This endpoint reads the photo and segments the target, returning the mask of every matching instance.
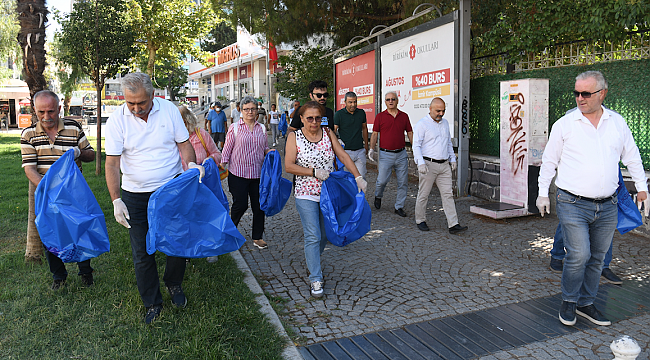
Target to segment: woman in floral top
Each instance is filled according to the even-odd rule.
[[[310,101],[300,108],[299,113],[304,126],[299,130],[289,134],[286,142],[285,165],[286,172],[296,175],[295,194],[296,207],[300,215],[304,234],[304,249],[307,266],[309,270],[312,296],[320,298],[323,294],[323,278],[320,262],[320,256],[327,241],[323,216],[320,210],[320,195],[323,181],[327,179],[334,168],[334,156],[336,155],[355,177],[359,191],[365,191],[367,183],[359,173],[354,163],[339,143],[335,134],[326,127],[321,128],[321,119],[326,110],[318,102]]]

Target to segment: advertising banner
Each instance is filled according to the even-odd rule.
[[[357,96],[357,106],[366,112],[366,120],[369,125],[374,123],[375,113],[375,93],[376,89],[375,82],[375,51],[373,50],[368,52],[343,61],[336,64],[336,83],[335,87],[336,91],[335,112],[345,107],[344,98],[346,93],[350,91],[355,92]]]
[[[454,50],[454,23],[452,22],[427,31],[381,46],[381,65],[382,77],[381,90],[382,98],[389,91],[397,91],[399,103],[398,108],[408,114],[413,125],[429,113],[429,105],[433,98],[438,97],[442,98],[446,104],[446,113],[444,117],[449,122],[451,136],[455,136],[453,129],[455,117],[455,91],[454,87],[456,54]],[[382,111],[386,108],[382,99]]]

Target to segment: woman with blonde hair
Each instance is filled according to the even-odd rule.
[[[185,125],[190,135],[189,139],[194,149],[196,156],[196,163],[202,164],[208,157],[212,157],[216,164],[220,164],[222,156],[212,138],[208,132],[200,127],[198,118],[185,106],[181,105],[179,109]],[[184,160],[183,163],[183,171],[187,170]]]

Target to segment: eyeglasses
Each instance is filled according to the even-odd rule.
[[[304,118],[310,123],[315,123],[313,122],[320,123],[322,119],[322,117],[321,116],[317,116],[315,117],[312,116]]]
[[[313,95],[317,98],[319,98],[323,97],[328,98],[330,94],[328,92],[322,93],[313,93],[312,91],[312,95]]]
[[[257,108],[243,108],[242,111],[245,112],[252,112],[257,111]]]
[[[388,102],[393,101],[397,101],[397,98],[387,98],[384,100]]]
[[[581,96],[585,99],[587,99],[591,97],[591,95],[595,94],[603,90],[604,89],[600,89],[600,90],[593,92],[586,92],[588,91],[579,92],[574,90],[573,93],[576,98],[580,96]]]

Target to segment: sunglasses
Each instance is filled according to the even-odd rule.
[[[604,89],[600,89],[600,90],[593,92],[586,92],[588,91],[579,92],[574,90],[573,93],[576,98],[580,96],[581,96],[585,99],[587,99],[591,97],[591,95],[595,94],[603,90]]]
[[[397,99],[395,98],[387,98],[384,100],[388,102],[393,101],[397,101]]]
[[[257,108],[245,108],[241,110],[244,112],[252,112],[257,111]]]
[[[322,93],[313,93],[312,91],[312,95],[313,95],[317,98],[319,98],[323,97],[328,98],[330,94],[328,92]]]
[[[321,116],[317,116],[315,117],[312,116],[304,118],[310,123],[315,123],[313,122],[320,123],[322,119],[322,117]]]

